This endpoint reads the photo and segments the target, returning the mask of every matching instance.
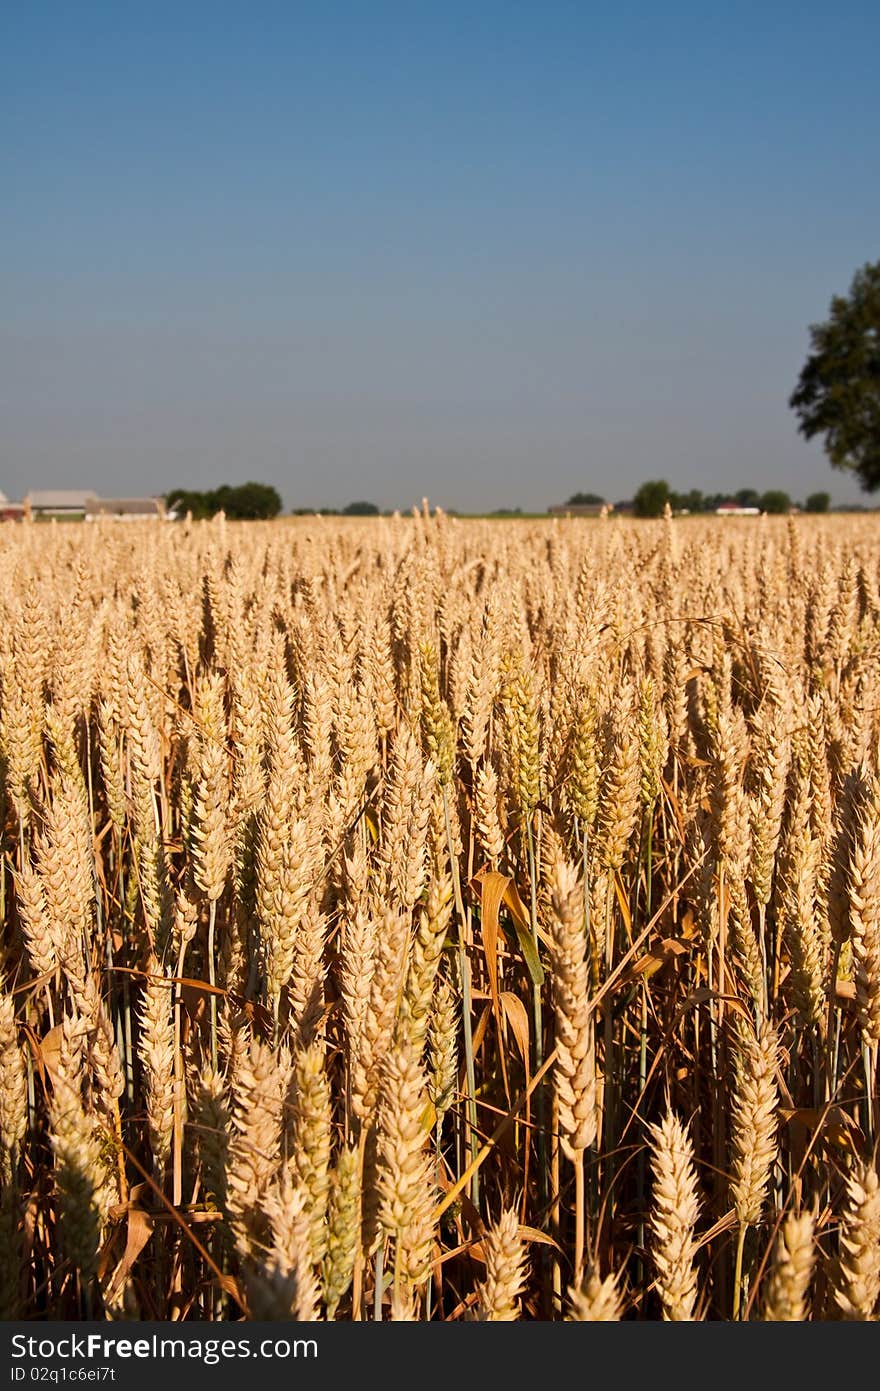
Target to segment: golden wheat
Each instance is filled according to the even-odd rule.
[[[0,541],[0,1201],[0,1310],[6,1317],[524,1319],[874,1318],[878,1307],[876,1139],[880,1022],[880,527],[874,517],[467,522],[425,508],[408,517],[171,525],[3,526]],[[157,1231],[128,1268],[125,1226],[132,1212]]]

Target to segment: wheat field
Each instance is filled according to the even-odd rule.
[[[210,1320],[873,1320],[880,1292],[877,1066],[880,1004],[880,522],[873,517],[480,522],[423,512],[366,521],[302,518],[267,523],[25,524],[0,528],[0,911],[0,1317]]]

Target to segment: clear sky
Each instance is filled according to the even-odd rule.
[[[323,3],[29,2],[4,6],[0,18],[0,421],[0,489],[17,498],[30,487],[74,486],[137,494],[258,479],[277,485],[286,506],[340,506],[356,498],[405,509],[425,496],[449,509],[543,508],[581,489],[626,498],[644,478],[665,477],[676,488],[784,487],[796,497],[824,488],[838,501],[876,502],[800,437],[787,401],[809,348],[808,330],[864,262],[880,259],[880,7],[875,0],[635,1],[599,5],[583,0],[327,0]]]

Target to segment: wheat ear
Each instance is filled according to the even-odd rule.
[[[503,1211],[497,1222],[487,1230],[482,1243],[486,1264],[486,1276],[477,1286],[476,1317],[482,1321],[514,1321],[520,1318],[521,1310],[520,1297],[525,1286],[527,1276],[526,1251],[520,1234],[518,1217],[514,1208]]]
[[[853,1320],[873,1320],[880,1291],[880,1179],[873,1163],[855,1165],[847,1180],[847,1199],[841,1222],[839,1268],[835,1299],[845,1318]]]
[[[650,1220],[656,1281],[665,1320],[688,1321],[693,1318],[697,1292],[696,1245],[694,1229],[700,1208],[691,1142],[687,1131],[671,1110],[660,1123],[649,1127],[652,1143],[653,1202]]]
[[[808,1318],[807,1292],[813,1271],[815,1218],[810,1212],[788,1214],[777,1238],[772,1267],[765,1296],[764,1319],[770,1321],[804,1321]]]

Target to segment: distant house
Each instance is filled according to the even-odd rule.
[[[33,517],[83,518],[88,507],[98,501],[93,491],[67,490],[38,490],[29,492],[24,499],[25,510]]]
[[[722,504],[715,509],[716,515],[723,516],[759,516],[762,510],[756,506],[742,506],[735,502],[730,502]]]
[[[155,497],[143,498],[105,498],[93,497],[87,504],[85,512],[85,521],[93,521],[104,517],[127,521],[149,518],[156,519],[165,519],[167,515],[163,500]]]
[[[120,520],[163,519],[167,516],[163,500],[155,497],[141,497],[101,498],[93,490],[33,490],[26,495],[22,508],[25,515],[34,518],[53,518],[92,521],[106,517]]]
[[[602,503],[554,505],[548,508],[548,514],[556,516],[592,516],[596,517],[605,515],[614,510],[613,505],[603,502]]]

